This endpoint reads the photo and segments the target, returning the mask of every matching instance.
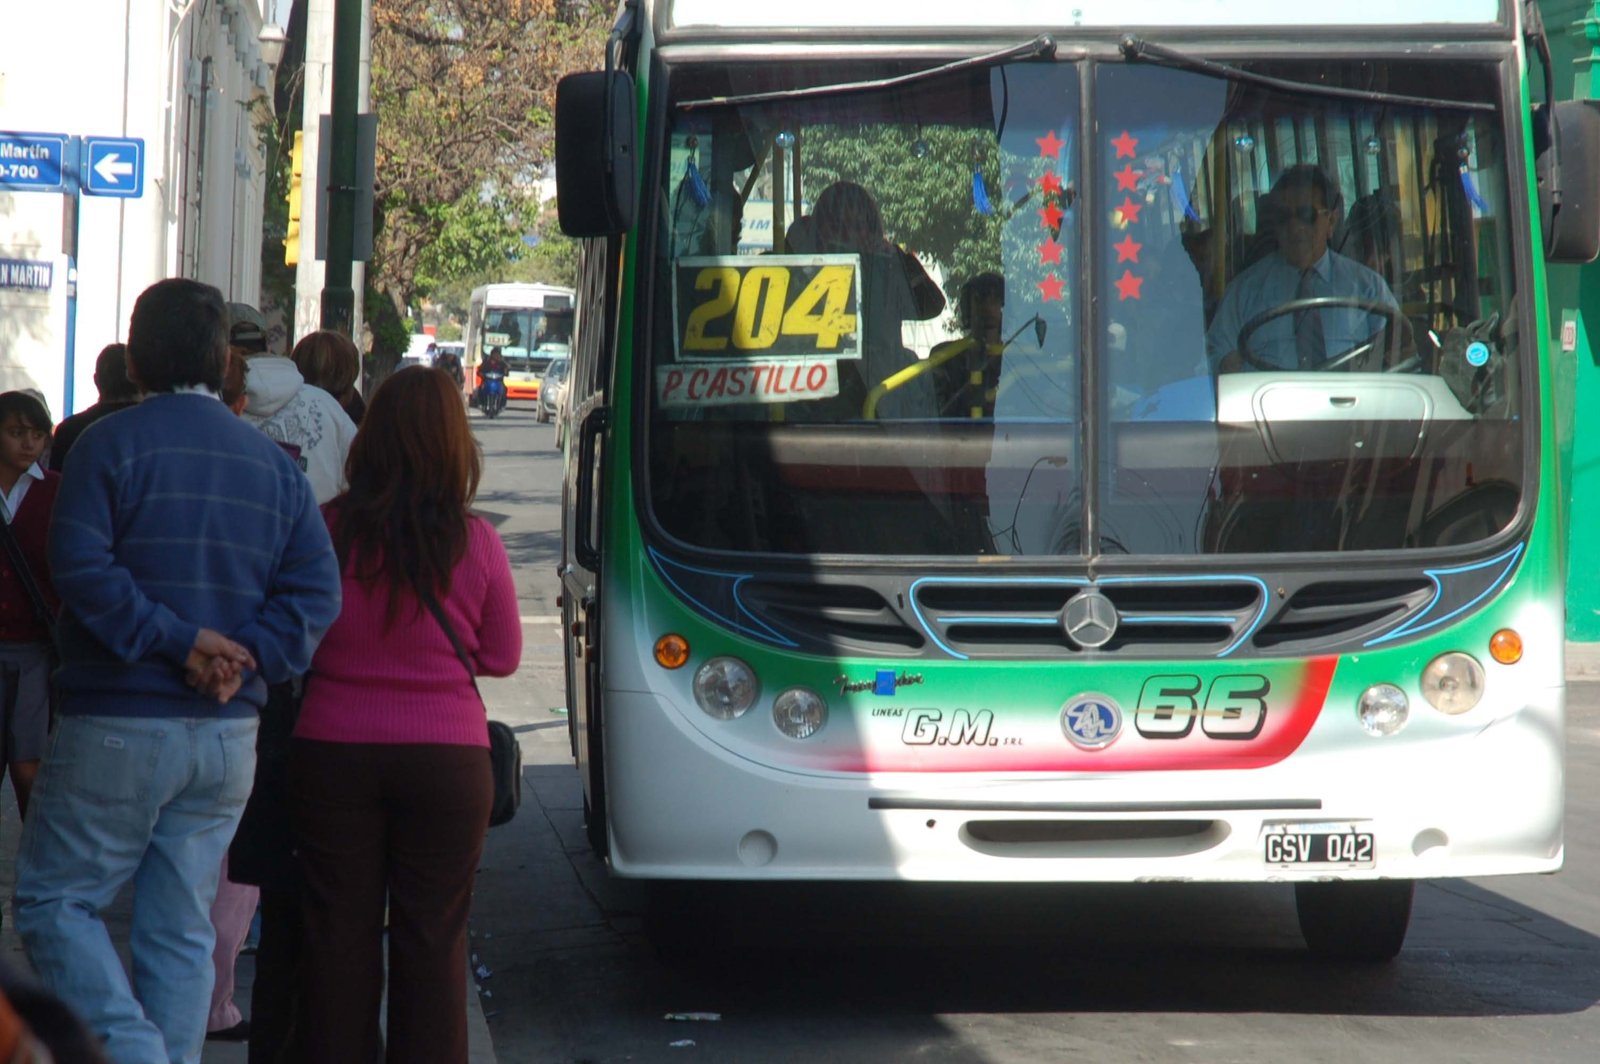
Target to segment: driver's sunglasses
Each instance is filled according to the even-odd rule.
[[[1274,208],[1269,215],[1270,219],[1274,225],[1284,225],[1292,220],[1309,227],[1325,214],[1330,213],[1329,208],[1304,205],[1294,208]]]

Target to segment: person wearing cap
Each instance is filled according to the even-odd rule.
[[[105,416],[131,406],[138,402],[138,389],[128,377],[126,365],[126,346],[120,342],[105,345],[97,358],[93,379],[98,393],[98,401],[86,409],[63,419],[56,428],[49,455],[49,469],[59,472],[63,469],[66,455],[83,430]]]
[[[299,447],[301,467],[310,480],[319,506],[337,496],[344,488],[344,464],[356,430],[354,422],[330,393],[307,382],[292,359],[269,350],[267,322],[257,309],[241,302],[228,304],[231,323],[228,341],[248,359],[245,418],[277,442]]]

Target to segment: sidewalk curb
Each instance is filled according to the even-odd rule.
[[[1566,653],[1565,675],[1568,682],[1591,682],[1600,681],[1600,643],[1586,643],[1568,642],[1565,647]]]
[[[498,1064],[482,1003],[482,998],[471,962],[469,951],[467,989],[467,1023],[469,1043],[468,1064]]]

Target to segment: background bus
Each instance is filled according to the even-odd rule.
[[[498,346],[508,363],[507,398],[515,400],[537,400],[540,378],[553,357],[570,353],[574,315],[574,289],[534,283],[492,283],[472,290],[465,336],[468,388],[475,382],[475,369],[492,349]]]
[[[971,6],[820,1],[798,8],[667,0],[624,7],[603,72],[564,80],[557,106],[559,206],[566,231],[584,238],[569,404],[562,598],[573,749],[583,775],[591,841],[616,874],[647,878],[1292,882],[1305,939],[1317,952],[1377,960],[1400,950],[1417,879],[1556,871],[1563,861],[1563,518],[1544,263],[1593,260],[1600,130],[1587,103],[1548,102],[1551,70],[1535,8],[1492,0],[1353,0],[1334,9],[1159,2],[1073,9],[1026,0]],[[901,340],[903,322],[944,317],[964,338],[918,359]],[[738,255],[750,209],[765,211],[772,254]],[[1309,233],[1322,243],[1310,268],[1289,261]]]

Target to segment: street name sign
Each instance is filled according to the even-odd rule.
[[[7,191],[60,192],[65,190],[69,136],[64,134],[0,131],[0,189]]]
[[[143,179],[144,145],[143,139],[87,136],[83,138],[84,152],[84,164],[81,176],[84,195],[135,198],[142,196]]]

